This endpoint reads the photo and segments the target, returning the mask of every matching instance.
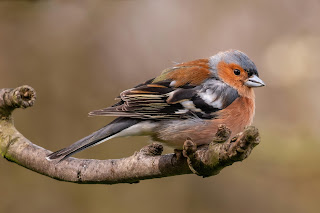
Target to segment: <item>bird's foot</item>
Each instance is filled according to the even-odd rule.
[[[258,129],[254,127],[248,127],[242,132],[238,134],[230,140],[229,139],[231,132],[225,125],[221,125],[218,130],[213,140],[209,145],[201,147],[197,149],[197,145],[193,141],[189,139],[185,141],[183,149],[183,156],[187,158],[188,165],[191,171],[196,174],[203,177],[207,177],[218,174],[224,167],[232,164],[237,161],[241,161],[249,156],[252,150],[260,141]]]
[[[258,129],[252,126],[249,126],[242,132],[238,134],[222,147],[225,151],[220,157],[222,161],[228,162],[232,163],[230,162],[241,161],[248,157],[254,147],[260,143],[260,138],[259,134]]]

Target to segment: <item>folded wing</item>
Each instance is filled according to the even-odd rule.
[[[111,107],[93,111],[88,114],[91,116],[112,116],[129,117],[143,119],[171,119],[175,118],[182,119],[194,116],[204,119],[210,119],[216,117],[215,112],[220,110],[228,106],[239,96],[236,90],[219,80],[211,76],[204,62],[200,66],[198,62],[198,65],[185,65],[174,67],[170,69],[164,70],[162,74],[158,77],[150,80],[131,89],[124,91],[120,94],[120,101]]]

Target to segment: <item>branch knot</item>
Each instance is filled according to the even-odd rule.
[[[21,86],[14,89],[2,89],[0,92],[0,114],[2,118],[5,117],[9,117],[12,112],[15,108],[24,108],[31,107],[34,103],[36,99],[36,95],[35,91],[32,87],[25,85]]]

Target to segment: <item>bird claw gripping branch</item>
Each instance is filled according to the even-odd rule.
[[[183,149],[183,156],[187,158],[188,165],[190,169],[193,173],[203,177],[207,177],[218,174],[223,168],[232,164],[237,161],[241,161],[248,157],[254,147],[259,144],[260,140],[258,129],[252,126],[247,127],[244,131],[238,134],[230,140],[228,140],[232,132],[224,125],[220,125],[216,134],[212,142],[208,145],[200,147],[197,150],[197,145],[193,141],[189,139],[185,141]]]

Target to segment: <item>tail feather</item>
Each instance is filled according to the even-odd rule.
[[[125,129],[140,122],[140,120],[138,119],[119,117],[113,121],[109,124],[95,132],[81,139],[68,147],[65,148],[52,153],[47,156],[47,160],[61,159],[58,161],[62,161],[72,155],[85,149],[93,146],[103,142],[109,139],[116,134]]]

